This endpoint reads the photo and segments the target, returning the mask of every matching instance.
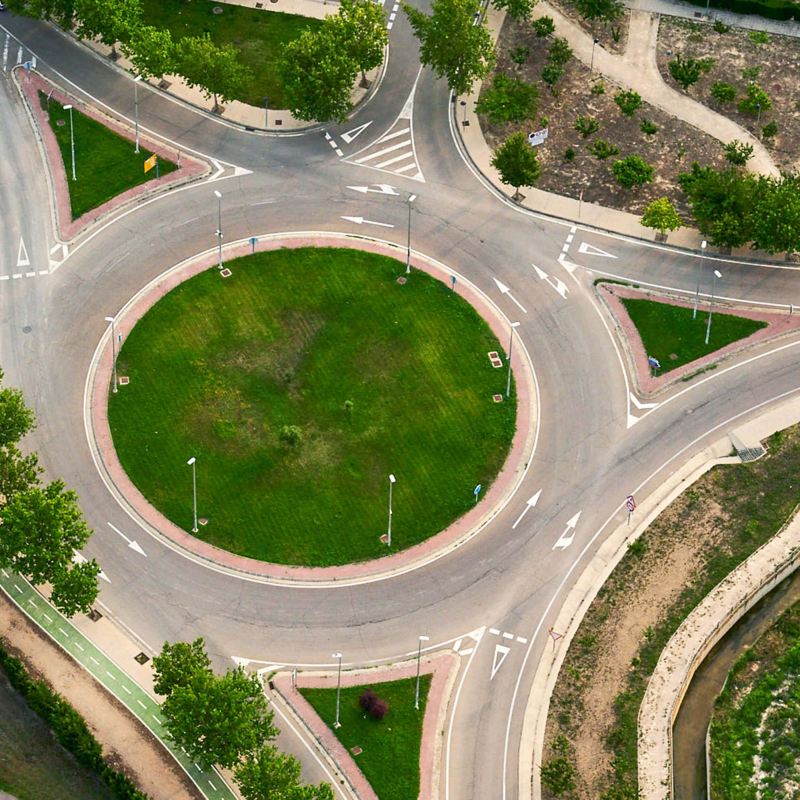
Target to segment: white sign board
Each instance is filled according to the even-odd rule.
[[[549,133],[549,128],[545,128],[538,131],[533,132],[528,134],[528,141],[531,146],[537,146],[543,144],[548,137]]]

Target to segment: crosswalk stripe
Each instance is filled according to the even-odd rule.
[[[409,133],[410,129],[408,126],[402,129],[384,136],[379,139],[377,143],[382,143],[388,141],[404,134]]]
[[[392,152],[411,144],[411,139],[407,140],[370,154],[359,159],[355,163],[359,164],[379,157],[390,152]]]
[[[376,165],[380,169],[388,166],[392,164],[409,158],[413,158],[413,152],[409,152],[401,155],[387,160]]]

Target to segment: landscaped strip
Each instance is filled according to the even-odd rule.
[[[487,354],[503,348],[475,309],[445,284],[418,270],[406,276],[403,262],[368,252],[333,248],[301,248],[266,252],[227,262],[233,276],[223,279],[212,269],[184,282],[154,305],[132,330],[119,353],[118,374],[131,380],[109,399],[109,422],[121,465],[148,500],[185,531],[193,527],[191,456],[196,458],[199,537],[234,553],[285,564],[327,566],[383,556],[414,545],[441,531],[475,505],[474,488],[485,493],[506,460],[515,429],[516,397],[505,398],[507,369],[494,367]],[[380,537],[388,535],[389,488],[392,492],[392,544]]]
[[[296,38],[306,29],[316,30],[323,24],[319,20],[298,15],[252,8],[209,0],[195,0],[189,3],[184,0],[142,0],[142,9],[146,24],[170,31],[175,42],[184,37],[203,36],[206,32],[217,46],[232,45],[238,49],[241,62],[252,71],[253,77],[243,94],[235,99],[261,107],[267,97],[270,109],[285,108],[283,87],[278,75],[277,66],[285,44]],[[214,13],[214,8],[221,8],[223,13]]]
[[[800,497],[795,480],[800,466],[800,427],[796,426],[771,437],[767,456],[754,463],[714,467],[673,502],[630,548],[595,598],[573,639],[561,669],[551,703],[542,779],[546,798],[562,796],[566,783],[577,788],[577,798],[616,800],[637,797],[637,717],[645,689],[664,646],[682,622],[711,589],[780,529],[793,513]],[[624,684],[610,705],[597,696],[597,686],[613,672]],[[677,588],[664,596],[664,602],[653,598],[652,587],[671,583]]]
[[[707,346],[705,340],[709,313],[708,308],[701,308],[695,316],[692,308],[650,300],[619,297],[620,301],[624,306],[639,334],[646,353],[660,362],[660,373],[665,373],[712,353],[732,343],[746,338],[767,325],[767,323],[717,311],[713,312],[712,323]]]
[[[420,749],[423,722],[431,675],[420,675],[419,709],[415,708],[416,678],[410,678],[381,683],[342,687],[340,701],[340,728],[335,727],[337,690],[333,688],[299,688],[300,692],[348,750],[380,800],[407,800],[418,797],[420,784]],[[377,719],[361,706],[359,700],[369,690],[388,705],[388,711],[383,718]]]
[[[154,153],[140,146],[139,154],[134,153],[134,142],[121,136],[99,122],[72,108],[71,112],[40,90],[39,98],[43,108],[47,110],[48,119],[59,146],[65,171],[71,206],[72,219],[76,219],[127,190],[174,171],[178,166],[167,159],[157,158],[158,166],[145,173],[145,163]],[[72,179],[72,145],[73,141],[75,156],[75,180]]]
[[[800,697],[798,693],[798,677],[800,670],[800,603],[796,603],[781,615],[772,628],[737,660],[716,703],[710,731],[711,775],[711,796],[718,800],[765,800],[794,797],[800,777],[797,764],[800,759]]]

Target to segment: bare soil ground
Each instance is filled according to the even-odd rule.
[[[640,214],[652,199],[668,196],[682,213],[687,214],[688,209],[677,181],[678,173],[689,171],[693,161],[719,166],[725,163],[720,145],[715,139],[645,103],[632,117],[623,116],[613,97],[622,88],[595,76],[593,81],[589,68],[574,58],[568,63],[554,95],[540,77],[552,38],[537,38],[530,25],[507,16],[497,43],[497,70],[535,84],[539,90],[539,108],[535,119],[527,122],[496,126],[481,118],[482,129],[489,145],[493,150],[518,129],[530,132],[546,125],[549,129],[549,138],[537,149],[543,170],[537,188],[613,208]],[[656,169],[653,182],[637,188],[625,189],[618,184],[612,172],[614,161],[632,154],[639,155]],[[577,116],[592,116],[601,124],[598,131],[585,139],[574,128]],[[591,149],[599,138],[619,148],[619,154],[603,159],[596,158]],[[509,51],[518,46],[529,47],[530,54],[526,63],[519,67],[510,59]],[[658,126],[658,133],[647,135],[640,128],[645,119]],[[603,94],[592,94],[591,87],[600,83],[604,89]],[[565,156],[568,147],[575,151],[574,159],[570,161]]]
[[[665,82],[679,91],[683,91],[669,74],[668,63],[678,55],[697,59],[714,58],[714,66],[689,88],[687,95],[715,111],[728,117],[757,135],[767,123],[774,121],[778,127],[777,137],[762,139],[779,167],[787,171],[796,170],[800,165],[800,39],[771,35],[767,43],[754,43],[750,31],[733,27],[729,32],[716,32],[710,24],[662,16],[658,36],[657,64]],[[759,126],[756,117],[739,111],[736,104],[744,97],[748,81],[742,75],[742,69],[760,67],[760,73],[756,81],[768,94],[772,102],[772,110],[762,112]],[[733,103],[721,104],[711,96],[711,86],[719,80],[736,86],[738,96]]]
[[[4,595],[0,592],[0,635],[6,640],[8,651],[22,660],[33,675],[48,682],[50,686],[63,695],[84,718],[92,732],[102,745],[107,759],[118,769],[124,772],[145,792],[154,800],[199,800],[200,796],[185,774],[170,755],[152,736],[143,725],[23,615]]]

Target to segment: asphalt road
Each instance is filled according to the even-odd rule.
[[[558,261],[571,226],[522,211],[484,186],[464,161],[453,135],[447,87],[418,65],[415,42],[401,14],[393,31],[387,71],[379,91],[347,123],[288,137],[248,133],[149,91],[140,94],[141,126],[224,164],[224,176],[211,187],[207,181],[163,195],[97,227],[73,245],[67,261],[45,277],[53,237],[45,172],[20,101],[4,71],[0,96],[0,210],[0,276],[32,271],[37,275],[0,281],[0,360],[9,383],[22,387],[40,422],[31,440],[49,474],[61,476],[76,490],[95,533],[86,554],[97,557],[112,582],[102,586],[101,602],[149,646],[204,635],[219,667],[236,655],[260,664],[331,664],[330,653],[341,650],[347,665],[394,659],[416,650],[418,634],[429,635],[431,650],[462,637],[472,642],[444,741],[443,796],[450,799],[517,797],[517,752],[522,717],[537,659],[548,642],[546,631],[564,594],[621,514],[625,495],[635,492],[640,501],[690,456],[770,403],[799,389],[793,340],[760,347],[757,359],[744,359],[674,389],[647,415],[630,404],[628,379],[592,295],[591,283],[601,270],[639,282],[693,291],[701,267],[705,292],[712,260],[577,228],[567,253],[573,273]],[[414,192],[413,247],[473,280],[514,322],[534,364],[540,395],[540,432],[531,466],[516,496],[483,533],[447,557],[390,580],[345,587],[287,588],[224,573],[197,563],[143,533],[113,499],[94,467],[84,431],[83,392],[89,363],[110,316],[147,282],[182,259],[216,245],[216,188],[223,192],[225,241],[270,233],[315,230],[374,235],[404,245],[408,194]],[[1,22],[38,58],[40,69],[78,94],[130,117],[134,108],[131,79],[46,26],[6,15]],[[795,270],[720,262],[719,295],[756,302],[800,305]],[[372,165],[386,161],[379,139],[403,127],[412,127],[416,162],[425,182]],[[553,549],[570,518],[581,512],[571,546]],[[358,193],[348,186],[390,184],[399,194]],[[146,558],[132,551],[110,524],[142,543]],[[360,216],[395,227],[357,227],[342,216]],[[512,527],[532,495],[541,489],[540,501],[516,528]],[[509,286],[525,312],[497,290],[495,278]],[[307,776],[320,779],[319,767],[305,757]],[[31,266],[19,268],[21,237]],[[495,671],[498,643],[510,649]],[[581,252],[584,242],[614,257]],[[371,123],[350,142],[343,135],[366,123]],[[286,736],[285,745],[302,756],[302,745]],[[340,159],[323,134],[326,130],[343,152]],[[233,165],[252,171],[233,178]],[[643,418],[629,426],[629,413]]]

